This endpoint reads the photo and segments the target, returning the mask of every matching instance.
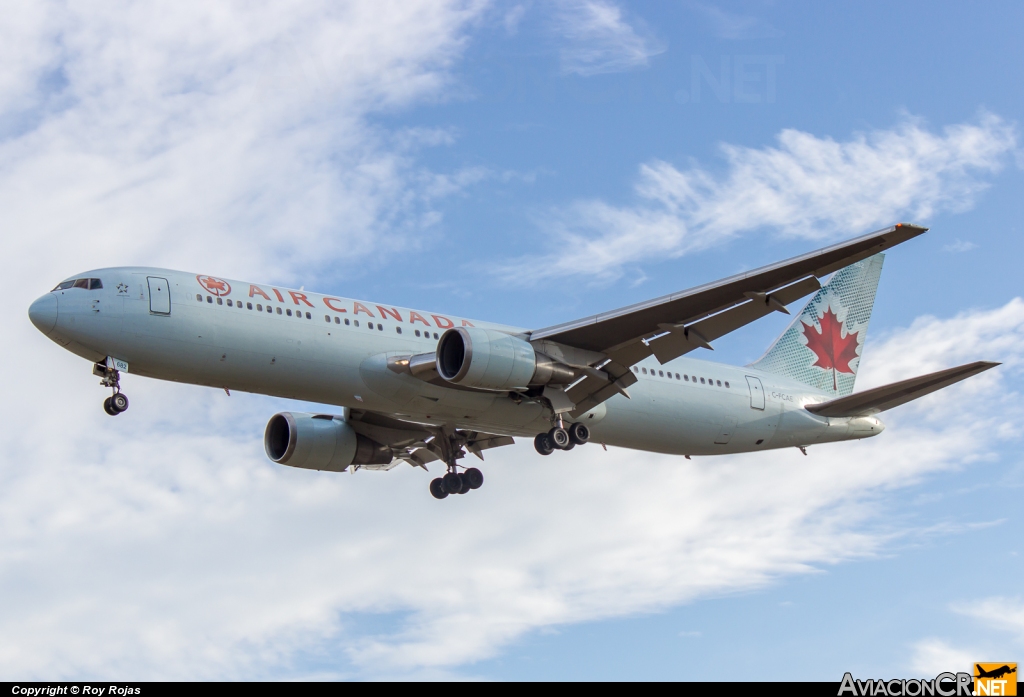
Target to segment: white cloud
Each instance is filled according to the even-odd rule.
[[[969,616],[994,629],[1012,634],[1020,642],[1024,642],[1024,601],[1018,597],[992,597],[968,603],[954,605],[953,609],[960,614]]]
[[[681,255],[722,243],[742,233],[768,227],[783,236],[822,240],[864,232],[903,219],[921,223],[940,210],[962,211],[971,208],[987,177],[1000,170],[1008,154],[1016,147],[1016,128],[996,116],[984,114],[977,123],[948,126],[936,134],[910,118],[893,129],[861,134],[844,143],[789,129],[780,132],[777,147],[754,148],[723,144],[726,169],[720,174],[696,164],[682,170],[662,160],[641,165],[636,191],[639,202],[621,207],[598,200],[581,201],[549,216],[541,226],[558,251],[542,258],[516,260],[505,267],[508,275],[617,277],[630,264]]]
[[[920,674],[932,677],[942,671],[967,671],[978,660],[1002,660],[1005,655],[1014,655],[1024,644],[1024,602],[1018,597],[1001,597],[995,596],[970,602],[953,604],[950,609],[955,613],[971,617],[989,631],[982,645],[969,647],[955,646],[942,639],[932,637],[916,642],[912,648],[911,667]],[[1006,634],[1011,638],[1007,642]]]
[[[721,38],[733,40],[743,40],[759,38],[778,37],[782,34],[768,23],[752,15],[730,12],[717,6],[693,2],[688,5],[703,14],[710,22],[715,31],[715,35]]]
[[[647,66],[650,58],[664,51],[664,47],[636,22],[628,22],[619,6],[606,0],[563,0],[556,11],[556,28],[565,43],[560,52],[562,73],[589,76],[597,74],[622,72]]]
[[[968,241],[957,239],[953,242],[942,247],[943,251],[955,253],[960,253],[970,251],[977,248],[978,244]]]
[[[413,129],[393,136],[373,122],[372,115],[443,95],[450,66],[461,54],[468,24],[481,13],[480,2],[354,2],[338,4],[311,0],[287,5],[168,3],[135,7],[119,3],[81,8],[54,3],[16,3],[15,17],[26,18],[0,30],[14,35],[12,52],[24,59],[8,61],[0,96],[6,118],[18,121],[0,145],[0,229],[5,251],[23,259],[40,239],[57,240],[75,268],[59,267],[61,259],[47,258],[48,278],[107,263],[145,263],[192,268],[202,261],[230,275],[270,274],[287,281],[301,267],[307,278],[342,249],[350,260],[429,225],[437,189],[416,187],[425,178],[413,156],[418,134],[426,145],[439,143],[436,134]]]
[[[943,672],[963,672],[969,670],[979,655],[978,651],[953,646],[942,640],[934,638],[928,638],[915,643],[912,648],[910,667],[916,675],[926,678],[933,678]]]

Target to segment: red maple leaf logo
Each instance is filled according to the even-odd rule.
[[[202,286],[211,293],[219,297],[230,293],[230,286],[227,282],[215,277],[205,276],[197,276],[197,279]]]
[[[844,337],[842,336],[843,324],[829,307],[820,319],[821,328],[820,332],[813,325],[802,322],[808,348],[812,350],[816,356],[816,361],[811,365],[833,371],[833,387],[837,390],[836,372],[854,374],[849,362],[858,357],[858,332],[850,332]]]

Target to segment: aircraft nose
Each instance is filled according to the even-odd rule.
[[[56,324],[58,315],[58,304],[56,296],[51,293],[49,293],[35,300],[30,307],[28,312],[31,322],[35,325],[38,330],[47,335],[53,330]]]

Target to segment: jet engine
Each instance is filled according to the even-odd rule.
[[[451,328],[442,336],[437,348],[436,359],[437,372],[445,381],[468,387],[491,390],[506,390],[551,384],[569,384],[576,378],[572,368],[536,351],[529,342],[499,331],[472,327]]]
[[[269,458],[277,463],[300,468],[333,471],[342,471],[351,465],[386,465],[393,460],[391,449],[355,432],[341,417],[285,412],[274,415],[269,421],[265,431],[265,450]]]

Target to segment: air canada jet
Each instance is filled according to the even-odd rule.
[[[388,470],[403,462],[422,468],[437,460],[446,472],[428,484],[437,499],[479,488],[484,480],[480,469],[460,464],[467,454],[512,444],[514,437],[532,437],[537,453],[546,456],[591,442],[687,457],[791,448],[877,436],[885,427],[875,415],[996,366],[980,361],[856,393],[853,389],[886,250],[926,232],[926,227],[898,225],[685,291],[554,326],[532,330],[370,302],[158,268],[120,267],[84,272],[64,281],[30,305],[31,323],[57,344],[91,362],[93,372],[112,393],[102,406],[113,417],[129,408],[120,382],[128,374],[338,406],[337,413],[278,413],[270,418],[263,439],[270,460],[293,467],[331,471]],[[773,312],[789,313],[788,306],[809,295],[810,301],[759,361],[739,367],[696,359],[688,355],[731,332]]]

